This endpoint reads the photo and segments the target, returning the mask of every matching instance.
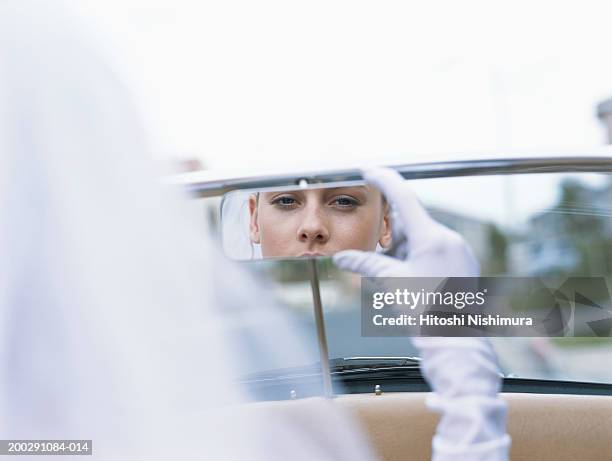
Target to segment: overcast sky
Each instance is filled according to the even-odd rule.
[[[290,167],[297,165],[319,166],[345,159],[407,159],[415,155],[496,150],[593,147],[604,143],[604,130],[594,116],[596,102],[612,95],[612,28],[610,11],[605,2],[555,2],[383,1],[202,1],[73,0],[111,40],[120,70],[131,86],[166,156],[198,157],[210,168]]]

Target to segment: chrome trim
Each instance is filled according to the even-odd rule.
[[[395,361],[402,360],[408,360],[416,362],[420,362],[422,358],[415,356],[352,356],[350,357],[343,357],[342,360],[351,361],[378,361],[391,360]]]
[[[546,173],[567,172],[599,172],[612,173],[612,156],[594,156],[584,157],[565,157],[484,159],[461,161],[452,161],[391,165],[386,166],[396,169],[404,178],[409,180],[413,179],[481,175]],[[308,172],[302,172],[264,175],[232,179],[192,180],[182,182],[182,186],[190,193],[198,197],[207,197],[218,196],[234,190],[292,186],[298,186],[299,182],[304,180],[311,184],[363,180],[359,169],[337,169]]]

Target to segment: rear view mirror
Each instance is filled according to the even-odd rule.
[[[231,191],[224,196],[221,206],[221,236],[225,253],[232,259],[243,260],[274,258],[329,256],[341,250],[354,249],[369,251],[384,251],[392,246],[392,228],[390,207],[383,195],[376,189],[361,182],[344,182],[338,183],[308,185],[304,187],[291,186],[287,187]]]

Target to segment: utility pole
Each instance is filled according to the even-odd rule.
[[[607,137],[606,144],[612,144],[612,98],[604,100],[597,105],[596,113],[598,118],[604,125],[606,129]]]

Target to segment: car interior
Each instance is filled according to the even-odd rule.
[[[591,395],[504,393],[503,398],[508,402],[508,432],[512,439],[510,455],[512,460],[568,461],[573,460],[586,460],[599,461],[609,460],[612,441],[612,428],[609,423],[612,412],[612,396]],[[378,396],[374,391],[370,394],[353,394],[334,397],[333,402],[357,417],[368,439],[381,460],[388,461],[431,459],[431,442],[439,418],[425,406],[426,392],[383,392]],[[251,404],[270,415],[299,413],[309,404],[308,399],[257,403]]]

